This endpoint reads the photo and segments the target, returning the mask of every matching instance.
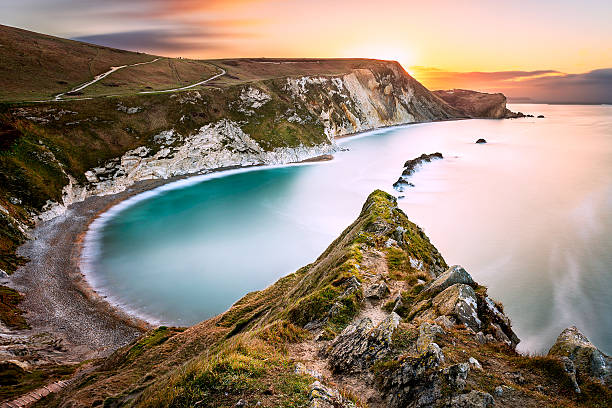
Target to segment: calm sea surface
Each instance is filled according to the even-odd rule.
[[[150,192],[116,208],[98,220],[88,235],[85,265],[91,284],[113,302],[139,315],[161,323],[189,325],[218,314],[249,291],[258,290],[315,259],[345,227],[355,219],[367,195],[377,188],[399,195],[391,187],[401,173],[403,163],[424,153],[442,152],[445,159],[426,164],[411,178],[416,187],[407,190],[399,204],[412,221],[420,225],[450,264],[462,264],[478,282],[489,287],[489,294],[502,301],[521,340],[520,350],[538,352],[545,351],[564,327],[576,324],[602,350],[612,354],[612,106],[588,106],[513,105],[514,110],[545,115],[546,119],[492,120],[473,120],[413,125],[382,130],[341,141],[350,150],[336,154],[334,161],[295,166],[232,172],[223,177],[194,179]],[[486,138],[487,145],[475,145],[477,138]]]

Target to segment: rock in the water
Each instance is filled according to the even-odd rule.
[[[548,352],[548,356],[567,357],[573,362],[578,373],[597,379],[609,385],[612,383],[612,358],[606,355],[596,348],[580,330],[574,326],[564,330],[558,337],[555,343]]]
[[[476,295],[471,286],[464,284],[454,284],[444,290],[435,297],[432,302],[433,307],[442,315],[448,315],[456,317],[462,323],[474,330],[480,330],[482,323],[477,314],[477,300]]]
[[[479,144],[485,144],[488,142],[485,139],[481,138],[480,138],[474,143]]]
[[[389,353],[392,340],[392,334],[399,324],[400,320],[400,316],[393,312],[375,328],[369,318],[364,318],[356,324],[352,324],[346,327],[340,335],[339,334],[328,350],[329,362],[331,367],[334,372],[339,372],[346,373],[359,371],[370,367],[377,361],[383,358]]]
[[[399,178],[393,185],[393,188],[399,192],[403,192],[408,187],[414,187],[414,184],[408,182],[409,177],[414,173],[419,166],[423,163],[438,159],[442,159],[443,155],[439,152],[429,154],[424,154],[414,159],[406,161],[404,165],[404,169],[401,176]]]
[[[453,398],[451,405],[452,407],[463,408],[487,408],[495,406],[495,403],[493,398],[490,394],[479,391],[473,390],[468,393],[459,395]]]
[[[428,295],[433,296],[441,292],[447,288],[455,284],[464,284],[472,286],[474,282],[470,274],[465,269],[458,265],[454,265],[438,277],[423,289],[422,293]]]
[[[365,297],[372,299],[382,299],[386,297],[391,293],[386,283],[381,281],[372,285],[365,290]]]

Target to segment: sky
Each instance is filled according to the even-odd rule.
[[[612,2],[596,0],[571,1],[556,0],[497,2],[481,0],[428,1],[392,0],[362,1],[356,0],[29,0],[1,0],[0,5],[0,23],[44,33],[110,46],[162,55],[196,58],[251,57],[361,57],[397,60],[414,76],[431,89],[467,88],[491,92],[503,92],[512,99],[559,102],[612,103]]]

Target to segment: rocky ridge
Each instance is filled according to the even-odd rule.
[[[449,267],[421,230],[407,219],[393,196],[378,190],[369,196],[357,220],[315,261],[264,290],[248,294],[224,314],[183,331],[160,328],[112,355],[87,377],[73,382],[67,389],[45,401],[48,406],[86,406],[102,403],[113,406],[240,406],[379,407],[606,406],[612,396],[609,384],[609,359],[574,328],[564,331],[548,356],[532,357],[519,355],[514,348],[519,341],[501,305],[460,266]]]

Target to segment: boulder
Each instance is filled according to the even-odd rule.
[[[441,292],[447,288],[455,284],[464,284],[472,286],[474,282],[470,274],[465,269],[458,265],[454,265],[445,272],[439,276],[429,284],[422,291],[423,295],[433,296]]]
[[[445,334],[444,330],[436,324],[432,324],[427,322],[423,322],[419,327],[419,336],[416,342],[417,351],[420,353],[426,352],[430,344],[436,342],[436,338],[441,335]]]
[[[474,143],[479,144],[485,144],[488,142],[485,139],[481,138],[480,138]]]
[[[545,116],[543,115],[538,115],[537,118],[545,118]]]
[[[330,366],[335,373],[345,373],[356,372],[370,367],[377,361],[383,358],[390,352],[393,332],[399,324],[400,320],[400,316],[393,312],[388,317],[374,328],[372,322],[369,318],[362,319],[358,322],[346,327],[341,334],[337,336],[327,351]]]
[[[365,297],[372,299],[382,299],[386,297],[390,294],[390,290],[385,282],[381,281],[372,285],[365,290]]]
[[[608,385],[612,385],[612,358],[606,355],[596,348],[580,330],[574,326],[564,330],[558,337],[555,343],[548,352],[548,356],[563,357],[567,357],[572,361],[578,374],[594,378]]]
[[[474,330],[480,330],[482,323],[477,314],[477,298],[475,293],[471,286],[464,284],[454,284],[441,292],[432,300],[432,305],[439,315],[447,315],[456,317],[458,321],[464,324],[468,327]]]
[[[319,381],[315,381],[310,387],[309,398],[310,401],[309,408],[354,408],[355,404],[351,401],[344,398],[337,389],[326,386]]]
[[[473,390],[468,393],[462,394],[455,397],[452,400],[451,406],[459,408],[487,408],[495,406],[495,403],[493,398],[490,394],[479,391]]]

